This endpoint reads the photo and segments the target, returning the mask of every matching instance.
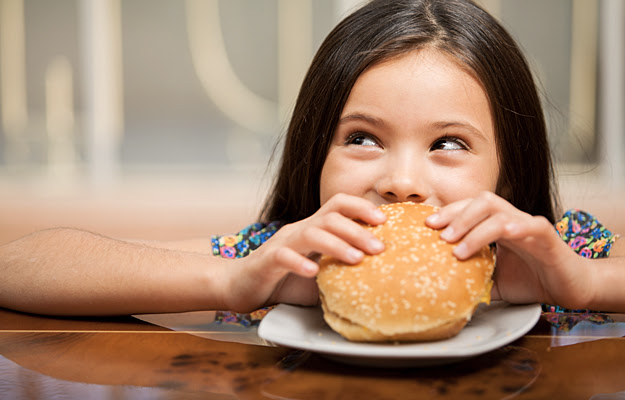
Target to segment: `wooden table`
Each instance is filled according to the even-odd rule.
[[[398,399],[403,398],[460,399],[589,399],[599,394],[625,392],[625,338],[621,337],[625,315],[544,314],[535,328],[522,338],[505,347],[459,363],[436,367],[397,369],[367,368],[340,364],[311,353],[285,348],[216,341],[146,323],[130,317],[110,319],[65,319],[28,315],[0,309],[0,399],[259,399]],[[563,341],[581,343],[555,346]],[[603,396],[595,399],[623,398]],[[549,323],[560,317],[559,324]]]

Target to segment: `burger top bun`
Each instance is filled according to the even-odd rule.
[[[368,255],[357,265],[348,265],[327,256],[321,257],[320,270],[317,279],[325,319],[331,328],[349,340],[356,341],[425,341],[445,339],[456,335],[467,324],[480,301],[489,303],[495,260],[492,252],[487,245],[469,260],[461,261],[451,254],[454,246],[439,238],[439,232],[426,226],[424,219],[438,209],[432,206],[407,202],[383,205],[379,207],[387,216],[387,221],[381,225],[367,228],[385,243],[385,251],[377,255]]]

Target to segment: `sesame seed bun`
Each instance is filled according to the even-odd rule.
[[[381,225],[367,228],[385,243],[386,248],[383,253],[371,256],[367,255],[359,265],[348,265],[324,255],[320,261],[320,270],[317,279],[325,320],[331,328],[349,340],[356,341],[429,341],[449,338],[458,334],[470,319],[479,303],[489,302],[495,261],[492,251],[486,246],[470,259],[461,261],[451,254],[454,246],[439,238],[439,233],[425,225],[425,218],[436,211],[436,207],[414,203],[394,203],[378,207],[387,215],[387,221]]]

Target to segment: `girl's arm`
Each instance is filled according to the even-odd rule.
[[[116,240],[84,231],[69,229],[52,229],[38,232],[9,243],[0,247],[0,306],[27,312],[60,315],[113,315],[137,313],[171,312],[204,309],[221,309],[224,305],[223,280],[219,278],[224,275],[228,261],[210,255],[152,247],[147,245]]]
[[[209,310],[249,311],[280,302],[311,305],[319,300],[314,278],[319,266],[309,258],[316,254],[328,254],[350,264],[358,263],[366,253],[373,254],[383,251],[383,244],[355,220],[374,225],[384,222],[385,216],[369,201],[352,196],[336,195],[309,218],[284,226],[264,244],[247,257],[232,260],[213,256],[208,241],[187,241],[167,244],[150,242],[138,243],[117,240],[82,231],[69,229],[54,229],[35,233],[0,247],[0,307],[35,313],[62,315],[112,315]]]
[[[587,309],[606,311],[625,311],[625,240],[621,237],[616,240],[611,250],[609,258],[597,260],[588,260],[590,271],[594,295],[590,301],[590,305]]]
[[[172,241],[140,240],[129,240],[129,242],[146,245],[146,246],[164,249],[197,253],[204,254],[212,254],[212,243],[210,238],[196,238],[190,239]]]

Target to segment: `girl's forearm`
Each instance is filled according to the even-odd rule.
[[[0,247],[0,306],[27,312],[57,315],[123,315],[139,313],[173,312],[206,309],[220,309],[225,307],[220,279],[227,261],[210,255],[156,248],[141,244],[120,241],[87,232],[69,229],[55,229],[35,233]]]
[[[608,259],[592,260],[592,281],[594,296],[592,303],[588,308],[593,310],[625,312],[625,239],[619,236],[613,244]]]
[[[610,257],[610,258],[598,260],[590,260],[596,265],[592,265],[592,284],[594,296],[587,308],[593,310],[611,312],[625,312],[625,257]]]
[[[128,242],[145,245],[151,247],[172,250],[190,252],[205,254],[212,254],[212,243],[210,238],[193,238],[195,239],[190,239],[174,241],[158,241],[150,240],[146,241],[134,240],[128,240]]]

